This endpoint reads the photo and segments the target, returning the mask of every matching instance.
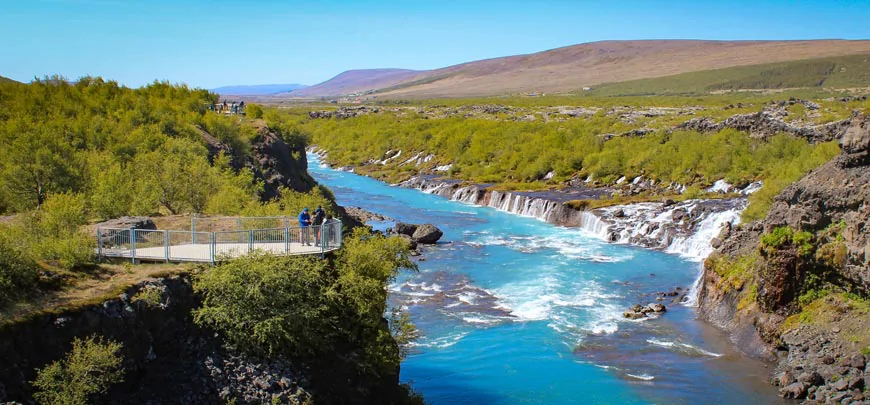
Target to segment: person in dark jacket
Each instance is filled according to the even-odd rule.
[[[308,208],[306,207],[300,213],[298,218],[301,229],[300,232],[300,243],[310,246],[310,227],[312,223]]]
[[[313,224],[315,227],[315,244],[318,245],[320,244],[322,227],[325,219],[326,214],[322,207],[318,206],[314,213]]]

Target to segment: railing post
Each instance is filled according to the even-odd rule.
[[[135,228],[130,228],[130,232],[129,232],[131,240],[130,242],[131,244],[131,255],[132,263],[135,264],[136,262],[136,239]]]
[[[195,219],[196,219],[195,215],[191,215],[191,244],[194,245],[196,244],[196,240],[195,223]]]
[[[169,232],[168,230],[164,230],[164,235],[165,255],[165,261],[168,263],[170,260],[170,246],[169,242],[170,242]]]
[[[248,253],[250,254],[253,250],[254,240],[254,230],[249,230],[249,249]]]
[[[215,232],[211,232],[211,245],[210,249],[211,263],[213,265],[215,264],[216,246],[216,241]]]
[[[321,250],[321,258],[322,260],[325,256],[325,243],[326,239],[325,236],[327,236],[328,230],[325,230],[325,225],[321,224],[322,225],[319,225],[318,233],[319,237],[319,243]]]
[[[339,220],[337,223],[337,248],[341,248],[342,244],[343,236],[342,230],[343,226],[343,223]]]
[[[99,227],[97,227],[96,230],[97,251],[98,255],[97,256],[98,261],[100,261],[102,257],[102,248],[101,231]]]
[[[285,255],[289,254],[289,224],[285,221],[284,235]]]

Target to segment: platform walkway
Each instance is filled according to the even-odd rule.
[[[298,227],[290,227],[213,232],[108,228],[98,228],[96,232],[97,242],[97,254],[99,258],[126,258],[134,261],[197,262],[215,263],[224,260],[242,256],[258,251],[281,255],[324,255],[341,247],[342,241],[342,222],[335,220],[320,226]]]

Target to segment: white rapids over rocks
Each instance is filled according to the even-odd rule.
[[[489,207],[518,215],[535,218],[553,224],[579,228],[589,234],[608,242],[634,245],[662,250],[668,253],[679,255],[687,259],[700,262],[712,252],[711,242],[726,224],[736,225],[739,221],[740,214],[747,204],[746,199],[742,197],[713,200],[691,200],[670,204],[654,202],[619,205],[586,211],[579,211],[566,206],[558,199],[545,197],[545,193],[525,192],[489,191],[478,185],[461,186],[455,181],[415,177],[399,185],[466,203]]]

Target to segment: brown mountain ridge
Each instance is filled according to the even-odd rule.
[[[384,75],[383,71],[396,71],[391,69],[348,71],[320,84],[305,89],[305,97],[335,96],[374,90],[379,98],[420,98],[489,96],[516,93],[544,92],[549,93],[570,92],[605,83],[660,77],[697,71],[817,58],[864,54],[870,54],[870,40],[736,41],[682,40],[637,40],[633,41],[607,41],[578,44],[531,54],[510,56],[477,61],[426,71],[403,71]]]

